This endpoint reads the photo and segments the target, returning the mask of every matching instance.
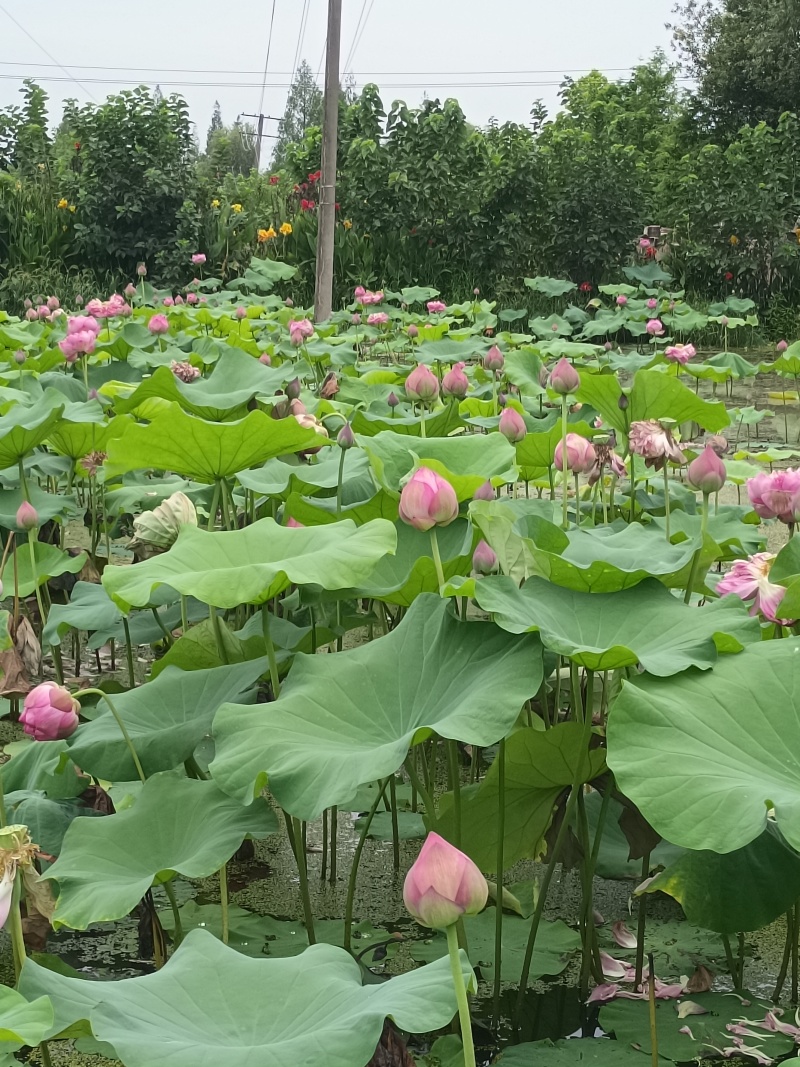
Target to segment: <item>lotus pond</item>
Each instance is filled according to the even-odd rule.
[[[736,297],[697,312],[658,264],[632,268],[583,308],[571,281],[527,278],[537,309],[503,309],[480,299],[450,306],[432,289],[355,293],[351,304],[317,326],[290,301],[293,267],[258,258],[238,281],[200,280],[181,295],[154,291],[143,275],[121,295],[67,311],[40,298],[21,317],[0,317],[0,524],[2,528],[0,898],[6,970],[0,992],[0,1063],[122,1063],[128,1067],[378,1067],[630,1065],[723,1059],[764,1064],[797,1057],[800,1035],[800,568],[797,388],[800,342],[758,351],[755,307]]]

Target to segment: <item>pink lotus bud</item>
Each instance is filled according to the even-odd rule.
[[[189,292],[187,295],[186,300],[189,305],[196,305],[198,302],[198,295],[194,292]]]
[[[437,525],[449,525],[458,515],[458,501],[454,490],[450,483],[429,468],[421,467],[412,476],[402,489],[399,505],[399,515],[403,521],[421,531],[426,531]]]
[[[155,335],[162,335],[169,332],[169,322],[166,316],[160,313],[152,316],[148,323],[148,328],[151,333]]]
[[[507,401],[507,394],[502,391],[497,394],[497,399],[498,405],[501,409],[506,407]]]
[[[496,498],[494,489],[491,482],[487,480],[487,481],[480,485],[473,495],[473,499],[476,500],[492,501]]]
[[[351,323],[356,326],[361,324],[362,318],[360,314],[354,313],[351,317]]]
[[[163,305],[166,307],[173,307],[175,302],[173,296],[166,296],[163,300]]]
[[[194,253],[191,258],[191,263],[194,265],[202,265],[206,263],[207,258],[205,254],[201,253]]]
[[[57,296],[52,296],[47,299],[46,306],[50,311],[54,311],[60,307],[60,301]]]
[[[271,356],[267,353],[262,353],[259,357],[259,362],[264,365],[271,366]]]
[[[485,540],[480,540],[473,554],[473,561],[472,559],[473,570],[482,575],[488,575],[494,573],[499,569],[497,556]]]
[[[33,321],[38,318],[37,311],[33,307],[29,307],[25,313],[25,318],[29,321]]]
[[[289,517],[286,522],[285,525],[286,528],[305,528],[305,524],[300,523],[292,517]]]
[[[23,303],[23,305],[26,310],[32,308],[32,301],[28,298],[26,298]]]
[[[613,350],[613,343],[610,341],[606,341],[604,344],[604,348],[606,352],[609,352]]]
[[[498,429],[513,445],[524,439],[527,433],[527,428],[523,418],[515,409],[507,407],[503,411],[500,417]]]
[[[289,413],[293,416],[307,415],[308,411],[305,405],[298,399],[291,399],[289,406]]]
[[[124,290],[125,295],[129,297],[129,298],[135,296],[137,292],[137,287],[132,283],[128,283]]]
[[[423,401],[433,401],[439,394],[439,382],[435,375],[423,364],[418,364],[406,379],[405,386],[406,395],[412,400]]]
[[[146,277],[147,273],[147,268],[145,262],[139,262],[137,265],[136,272],[138,277],[142,278]]]
[[[597,459],[594,447],[590,441],[578,434],[568,433],[566,438],[567,450],[567,469],[577,474],[589,473],[595,465]],[[557,470],[563,471],[563,453],[562,444],[560,440],[556,447],[554,457],[554,465]]]
[[[355,288],[354,293],[354,299],[358,302],[362,302],[367,292],[364,286],[359,285]]]
[[[394,409],[400,403],[399,399],[393,391],[389,393],[387,399],[387,403],[390,408]]]
[[[413,340],[417,338],[419,333],[418,327],[413,323],[408,326],[407,333],[408,337]]]
[[[16,524],[19,529],[29,531],[35,529],[39,523],[37,511],[28,501],[23,501],[19,507],[16,514]]]
[[[729,318],[726,316],[722,316],[720,319],[720,323],[723,327],[727,328],[729,324]]]
[[[47,741],[60,740],[70,736],[79,725],[78,714],[81,706],[66,689],[52,682],[43,682],[28,693],[24,700],[24,709],[19,718],[25,732],[37,741]]]
[[[15,352],[14,357],[15,362],[19,365],[24,364],[26,359],[26,354],[24,350],[20,349]]]
[[[776,346],[776,350],[780,353],[784,352],[789,348],[788,343],[784,340],[780,340]]]
[[[723,462],[711,446],[707,445],[703,451],[687,468],[687,480],[694,487],[700,490],[706,495],[720,491],[726,482],[726,469]]]
[[[647,306],[649,310],[653,311],[658,308],[658,300],[652,296],[647,302]]]
[[[504,365],[504,358],[502,353],[498,347],[494,345],[489,350],[483,358],[483,366],[485,370],[492,372],[503,370]]]
[[[175,304],[178,305],[183,305],[184,303],[184,298],[179,293],[175,298]]]
[[[84,299],[82,295],[78,294],[75,297],[75,304],[79,307],[83,305]]]
[[[444,312],[446,308],[446,304],[444,302],[437,300],[432,300],[426,303],[427,309],[430,314],[436,314]]]
[[[646,330],[649,335],[653,337],[662,335],[664,332],[664,328],[662,323],[659,319],[655,318],[648,321],[646,325]]]
[[[49,310],[45,303],[36,308],[37,315],[39,319],[46,319],[49,314]]]
[[[352,428],[348,421],[342,428],[337,436],[337,442],[342,449],[347,450],[353,447],[356,443]]]
[[[247,309],[243,306],[239,305],[236,309],[235,314],[236,319],[240,321],[247,317]]]
[[[289,308],[293,308],[294,307],[294,303],[292,299],[293,298],[287,297],[284,302],[284,306],[285,306]]]
[[[403,896],[406,909],[421,925],[434,929],[446,929],[464,915],[476,915],[485,907],[488,897],[488,884],[478,868],[468,857],[435,833],[429,833],[417,859],[408,872],[404,883]]]
[[[0,882],[0,930],[4,927],[8,919],[11,909],[13,892],[16,878],[16,869],[14,864],[8,864]]]
[[[627,306],[628,301],[627,296],[623,294],[619,294],[616,298],[616,304],[621,307]]]
[[[301,390],[301,384],[299,378],[297,376],[287,383],[284,391],[289,400],[293,400],[298,398]]]
[[[473,290],[473,295],[477,297],[478,296],[480,295],[480,289],[476,286]]]
[[[576,392],[580,385],[580,378],[577,372],[569,362],[563,356],[556,365],[550,375],[548,386],[556,393],[563,396]]]
[[[464,372],[465,362],[459,362],[454,365],[452,369],[445,374],[442,381],[442,394],[462,399],[466,395],[469,389],[469,382]]]

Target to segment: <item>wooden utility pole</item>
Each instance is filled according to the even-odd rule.
[[[315,299],[315,320],[319,322],[327,320],[332,312],[337,158],[338,118],[340,91],[340,52],[342,0],[329,0],[327,33],[324,108],[320,193],[318,208],[318,222]]]

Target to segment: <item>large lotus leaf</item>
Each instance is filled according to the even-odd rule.
[[[630,421],[657,419],[668,417],[679,423],[693,421],[714,434],[729,425],[730,420],[723,402],[704,401],[675,377],[667,376],[656,370],[640,370],[636,374],[630,396],[630,407],[627,413]]]
[[[642,859],[631,859],[631,846],[620,824],[620,820],[625,810],[620,802],[612,798],[608,803],[608,810],[601,839],[596,868],[597,875],[603,878],[616,880],[633,879],[641,882]],[[662,840],[650,852],[650,870],[667,866],[684,854],[684,850]],[[598,791],[593,791],[584,799],[590,838],[594,840],[604,799]]]
[[[133,806],[106,818],[75,820],[66,832],[61,855],[44,877],[57,880],[60,891],[52,925],[85,930],[90,923],[120,919],[135,907],[160,871],[174,871],[188,878],[207,877],[229,860],[247,834],[260,838],[276,831],[277,819],[265,799],[259,798],[247,808],[220,791],[215,782],[181,778],[165,773],[148,778]]]
[[[147,776],[177,767],[192,754],[204,736],[210,732],[213,717],[220,705],[227,702],[237,703],[244,698],[267,667],[265,659],[204,670],[183,671],[170,666],[160,672],[157,678],[143,686],[113,697],[114,705],[129,734]],[[136,778],[136,768],[117,722],[102,700],[98,706],[100,714],[79,728],[69,739],[70,756],[77,765],[95,777],[113,781],[130,781]]]
[[[706,850],[686,851],[647,885],[646,893],[664,892],[680,902],[688,922],[725,934],[762,929],[789,910],[800,895],[800,856],[784,842],[774,825],[770,823],[761,835],[744,847],[723,855]]]
[[[619,1042],[601,1038],[588,1038],[552,1041],[544,1040],[507,1046],[495,1062],[498,1067],[644,1067],[641,1053]]]
[[[123,615],[101,584],[78,581],[74,586],[67,604],[53,603],[43,633],[44,642],[51,645],[60,645],[62,637],[72,629],[90,632],[109,629],[121,621]]]
[[[560,424],[556,424],[548,431],[541,433],[535,433],[527,434],[525,438],[516,444],[516,457],[519,467],[536,468],[548,468],[553,464],[556,449],[562,438],[562,429]],[[592,436],[592,431],[586,422],[570,423],[569,432],[588,438]]]
[[[638,282],[645,286],[651,286],[657,283],[667,282],[672,280],[672,275],[663,270],[661,266],[656,262],[652,261],[642,266],[629,266],[623,267],[623,273],[630,279]]]
[[[48,996],[42,995],[33,1000],[25,997],[14,989],[2,985],[0,989],[0,1062],[4,1067],[19,1062],[12,1056],[2,1058],[25,1045],[34,1046],[40,1043],[53,1025],[54,1013],[52,1002]]]
[[[740,652],[745,643],[761,640],[760,627],[738,596],[732,596],[711,602],[700,609],[683,603],[657,582],[649,579],[634,587],[607,594],[579,592],[558,587],[538,577],[529,578],[520,589],[508,576],[489,577],[476,584],[475,599],[482,608],[492,614],[496,624],[512,633],[539,631],[544,646],[590,670],[603,671],[639,664],[650,673],[664,678],[693,666],[708,670],[717,662],[718,652]]]
[[[14,465],[36,446],[44,442],[60,419],[66,403],[65,398],[55,390],[49,388],[40,399],[30,406],[18,403],[0,417],[0,470]]]
[[[115,409],[121,413],[134,411],[143,401],[152,397],[160,397],[179,404],[181,408],[201,418],[213,421],[230,420],[244,417],[249,402],[258,395],[271,396],[288,380],[295,375],[291,362],[274,369],[261,364],[258,359],[238,349],[229,347],[220,357],[210,376],[187,383],[181,382],[168,367],[159,367],[127,397],[118,397],[115,401]]]
[[[388,1015],[402,1031],[425,1033],[445,1026],[455,1014],[456,1004],[449,961],[444,960],[384,982],[362,986],[360,965],[343,949],[322,943],[290,959],[252,959],[227,946],[205,930],[192,930],[164,968],[147,976],[101,983],[66,977],[27,960],[20,983],[24,996],[49,995],[56,1005],[55,1033],[86,1019],[96,1039],[110,1043],[127,1067],[145,1067],[168,1062],[170,1067],[295,1067],[325,1062],[325,1067],[363,1067],[375,1051]],[[462,973],[466,982],[473,980],[470,966],[462,954]]]
[[[536,397],[541,395],[545,392],[539,381],[539,374],[543,365],[539,355],[532,348],[524,348],[516,351],[509,352],[505,359],[504,376],[507,380],[518,387],[524,395]]]
[[[482,482],[495,478],[504,481],[515,480],[515,449],[504,436],[498,433],[486,435],[473,434],[457,437],[420,439],[410,449],[407,437],[393,432],[384,432],[372,437],[361,437],[359,441],[369,457],[377,480],[388,490],[397,492],[406,478],[416,466],[426,466],[432,460],[441,465],[438,469],[451,475],[461,498],[470,497]]]
[[[32,479],[28,486],[30,502],[36,510],[40,523],[44,524],[53,519],[62,520],[75,517],[79,512],[75,494],[55,494],[42,491]],[[0,527],[4,527],[8,530],[16,529],[16,514],[25,497],[22,489],[19,485],[14,488],[4,488],[0,496]]]
[[[123,436],[133,423],[129,416],[117,416],[106,423],[101,409],[99,419],[75,420],[67,418],[66,414],[49,434],[47,443],[56,453],[68,456],[76,460],[92,452],[99,451],[107,451],[109,441]]]
[[[291,484],[326,490],[337,489],[341,454],[338,450],[319,453],[314,462],[294,458],[294,462],[274,458],[259,470],[248,470],[237,473],[237,480],[246,488],[263,495],[283,495]],[[344,485],[368,473],[370,469],[369,459],[361,449],[350,449],[345,453],[344,464],[341,477]]]
[[[10,593],[15,589],[15,566],[17,574],[18,592],[21,597],[26,597],[32,594],[35,588],[44,584],[51,578],[67,573],[75,574],[82,570],[87,558],[86,553],[81,552],[75,557],[53,545],[39,541],[33,541],[34,549],[35,568],[31,557],[29,545],[24,542],[19,545],[15,554],[10,555],[7,559],[0,578],[5,589]]]
[[[572,291],[576,288],[576,283],[569,280],[555,278],[544,276],[537,276],[533,278],[525,278],[524,283],[527,287],[533,290],[551,298],[556,298],[561,297]]]
[[[79,799],[50,799],[41,790],[23,790],[5,794],[6,809],[10,822],[27,826],[32,840],[42,852],[54,857],[60,853],[65,833],[72,821],[79,817],[100,817],[100,813],[88,807]]]
[[[293,584],[315,584],[327,589],[351,588],[368,578],[379,559],[396,549],[395,527],[386,520],[375,520],[360,527],[348,520],[314,528],[285,528],[267,518],[236,531],[212,532],[184,525],[175,543],[167,552],[131,566],[106,568],[102,582],[112,598],[125,610],[148,603],[155,588],[164,584],[215,607],[229,609],[244,603],[262,604]]]
[[[358,410],[352,416],[351,424],[354,432],[365,437],[371,437],[383,432],[395,433],[407,437],[421,437],[421,419],[417,417],[399,417],[381,416]],[[447,406],[427,415],[425,419],[425,432],[428,438],[443,438],[462,427],[463,423],[459,415],[458,404],[448,404]]]
[[[528,326],[538,338],[569,337],[574,333],[574,329],[568,320],[557,314],[552,314],[546,318],[541,316],[529,320]]]
[[[521,859],[536,858],[542,852],[542,840],[550,824],[555,803],[561,793],[574,782],[577,767],[580,782],[588,782],[601,774],[605,766],[604,751],[582,747],[582,726],[568,721],[545,731],[528,728],[516,731],[506,740],[504,860],[506,869]],[[499,766],[496,759],[477,789],[462,796],[460,846],[482,870],[492,872],[497,869],[497,835],[499,804]],[[452,794],[447,794],[435,828],[439,834],[455,842]]]
[[[734,1047],[731,1033],[727,1029],[728,1024],[740,1019],[763,1020],[767,1011],[773,1009],[774,1005],[761,1002],[752,993],[744,992],[744,1005],[739,997],[718,993],[693,994],[688,998],[705,1010],[705,1014],[694,1014],[687,1018],[679,1018],[676,1001],[656,1000],[656,1024],[658,1055],[660,1059],[682,1064],[700,1060],[708,1056],[710,1048],[721,1049]],[[646,999],[637,1001],[625,999],[603,1005],[600,1012],[600,1025],[606,1032],[615,1034],[618,1044],[637,1046],[643,1064],[647,1063],[651,1053],[650,1010]],[[744,1037],[745,1045],[761,1049],[765,1057],[781,1058],[794,1047],[793,1039],[785,1034],[754,1031],[759,1037]]]
[[[105,469],[108,477],[143,469],[170,470],[189,478],[209,483],[248,468],[261,465],[272,457],[329,444],[328,440],[310,430],[303,429],[295,418],[275,420],[261,411],[252,411],[242,420],[224,423],[209,422],[187,414],[176,403],[157,415],[150,424],[137,424],[129,428],[123,438],[110,441]]]
[[[541,517],[548,521],[554,519],[560,504],[556,501],[534,499],[528,500],[503,497],[490,501],[473,501],[469,508],[470,518],[497,556],[501,572],[513,578],[519,583],[533,572],[534,566],[526,541],[517,530],[516,524],[519,520],[533,515]]]
[[[660,530],[646,528],[639,524],[575,528],[566,532],[552,522],[535,515],[521,518],[513,529],[524,543],[526,555],[531,560],[531,571],[560,586],[585,592],[604,593],[632,587],[652,576],[668,587],[685,587],[688,581],[693,558],[700,539],[686,540],[677,545],[667,544]],[[700,560],[705,566],[716,557],[716,547],[709,540],[708,550]]]
[[[491,623],[458,621],[439,597],[423,594],[412,604],[399,626],[386,636],[332,657],[298,655],[277,702],[252,707],[222,706],[215,719],[216,756],[210,771],[225,790],[245,803],[262,790],[268,775],[271,792],[285,810],[302,819],[315,818],[327,807],[346,801],[360,785],[391,774],[401,765],[411,745],[427,738],[432,732],[481,746],[495,743],[511,729],[525,700],[537,691],[543,673],[539,641],[528,638],[511,639]]]
[[[490,345],[481,338],[471,334],[463,340],[455,340],[451,337],[446,337],[440,340],[432,341],[427,341],[415,347],[414,356],[414,362],[430,365],[437,363],[451,364],[460,361],[469,361],[483,354]]]
[[[781,603],[781,614],[788,618],[800,618],[800,538],[792,537],[780,551],[777,556],[770,571],[770,581],[785,586],[787,590]]]
[[[439,585],[432,553],[430,534],[415,529],[399,520],[396,524],[397,536],[397,549],[394,555],[386,556],[376,565],[367,581],[360,584],[357,590],[359,596],[377,599],[407,607],[422,593],[436,593]],[[437,538],[445,579],[470,573],[475,538],[473,528],[467,520],[459,518],[447,526],[437,530]]]
[[[26,738],[18,742],[7,743],[4,747],[5,754],[12,758],[3,767],[3,787],[8,793],[22,791],[44,791],[50,799],[73,799],[82,793],[90,783],[88,777],[82,775],[68,757],[66,740],[35,742]]]
[[[366,487],[358,482],[343,488],[341,514],[337,516],[336,497],[303,496],[295,492],[290,493],[284,505],[283,518],[291,517],[303,525],[310,526],[334,523],[343,519],[351,519],[358,527],[375,519],[383,519],[393,522],[397,521],[399,509],[398,496],[382,489],[378,491],[369,472],[365,477]]]
[[[791,846],[800,849],[800,765],[789,755],[800,748],[800,720],[796,714],[800,695],[800,639],[792,637],[749,646],[741,655],[721,659],[711,673],[690,672],[668,679],[643,676],[625,681],[609,715],[608,760],[620,786],[662,837],[687,848],[727,853],[747,845],[764,831],[770,809],[774,809],[777,826]]]

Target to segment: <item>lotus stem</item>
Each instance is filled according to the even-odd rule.
[[[445,581],[435,525],[429,530],[431,542],[432,553],[438,581],[440,596],[445,585]]]
[[[216,523],[217,512],[219,504],[220,494],[220,484],[219,480],[215,480],[209,514],[207,529],[211,532],[214,528]]]
[[[639,898],[639,904],[637,928],[637,941],[635,966],[634,989],[639,990],[641,986],[643,975],[645,934],[646,930],[647,894],[641,894]],[[650,852],[648,851],[642,858],[642,864],[640,877],[642,882],[648,877],[650,869]],[[652,983],[652,972],[651,974],[651,985]]]
[[[786,923],[786,933],[784,951],[781,964],[772,998],[773,1002],[777,1003],[782,993],[788,971],[792,943],[796,940],[795,936],[794,905],[787,910],[785,917]]]
[[[565,394],[562,398],[562,456],[562,525],[563,529],[567,530],[569,525],[568,518],[568,457],[567,446],[568,424],[568,404],[567,397]]]
[[[655,979],[654,966],[654,958],[651,952],[648,957],[650,978],[649,983],[649,1016],[651,1047],[652,1067],[659,1067],[658,1040],[656,1017]]]
[[[709,509],[709,494],[703,494],[703,499],[701,523],[701,542],[693,557],[691,567],[689,579],[685,593],[684,602],[689,604],[696,579],[704,546],[704,542],[707,530]]]
[[[461,828],[461,805],[460,782],[460,773],[457,740],[447,739],[446,744],[449,768],[450,783],[453,793],[454,843],[460,850],[462,841]]]
[[[289,841],[295,858],[298,871],[299,885],[308,942],[309,946],[315,944],[316,940],[309,889],[307,865],[302,842],[302,830],[300,821],[292,817],[285,811],[284,816]]]
[[[426,436],[426,427],[425,423],[426,417],[426,406],[424,402],[420,406],[420,437],[425,440]]]
[[[376,797],[367,815],[358,840],[354,854],[348,884],[345,908],[344,927],[344,949],[350,953],[352,939],[351,935],[355,890],[359,865],[366,839],[376,812],[385,793],[388,783],[388,779],[384,779],[381,784]]]
[[[45,611],[39,586],[36,562],[35,543],[39,538],[35,535],[39,532],[32,529],[28,531],[28,542],[31,560],[32,578],[34,585],[34,590],[41,621],[42,631],[47,620],[47,616]]]
[[[500,740],[497,756],[498,778],[498,811],[496,829],[497,836],[496,883],[497,887],[496,898],[494,972],[493,1007],[493,1025],[496,1030],[499,1023],[500,1013],[503,913],[504,842],[505,818],[505,737]]]
[[[395,777],[393,774],[389,780],[391,812],[392,835],[393,851],[393,866],[395,871],[399,871],[400,867],[400,854],[399,831],[397,805],[396,782]]]
[[[269,664],[269,668],[274,700],[277,700],[280,694],[280,685],[277,662],[274,645],[271,637],[270,628],[270,615],[267,602],[264,602],[261,609],[262,613],[262,625],[263,633]]]
[[[221,915],[222,922],[221,937],[223,944],[227,945],[229,940],[229,903],[227,873],[227,863],[223,863],[219,871],[219,884]]]
[[[224,638],[217,610],[215,606],[209,604],[209,614],[214,634],[218,652],[221,660],[224,665],[229,665],[229,660],[227,650],[225,647]]]
[[[109,696],[102,690],[98,688],[88,688],[77,692],[74,696],[78,701],[83,696],[96,695],[102,698],[108,706],[121,732],[129,751],[142,784],[147,780],[131,737],[118,711]]]
[[[129,685],[132,690],[135,686],[135,677],[132,646],[128,618],[124,615],[122,620],[125,637],[127,666],[129,677]]]
[[[164,892],[168,899],[172,911],[174,927],[173,938],[173,943],[176,948],[182,942],[184,935],[179,908],[171,882],[169,880],[163,883]]]
[[[435,820],[436,816],[436,811],[433,799],[431,794],[420,779],[410,753],[404,761],[404,766],[414,789],[420,796],[424,805],[426,813],[430,818]]]
[[[346,452],[346,448],[340,448],[340,455],[338,471],[336,499],[336,516],[338,520],[341,516],[342,506],[342,493],[343,475]]]
[[[330,826],[330,875],[329,880],[332,885],[336,883],[337,879],[337,859],[338,837],[338,807],[334,805],[331,809]]]
[[[463,978],[456,925],[452,924],[446,928],[447,945],[456,997],[462,1040],[464,1061],[465,1067],[476,1067],[475,1053],[472,1026],[466,989]]]
[[[665,532],[667,544],[671,542],[670,527],[670,499],[669,476],[668,464],[665,460],[663,468],[664,489],[665,503]]]

